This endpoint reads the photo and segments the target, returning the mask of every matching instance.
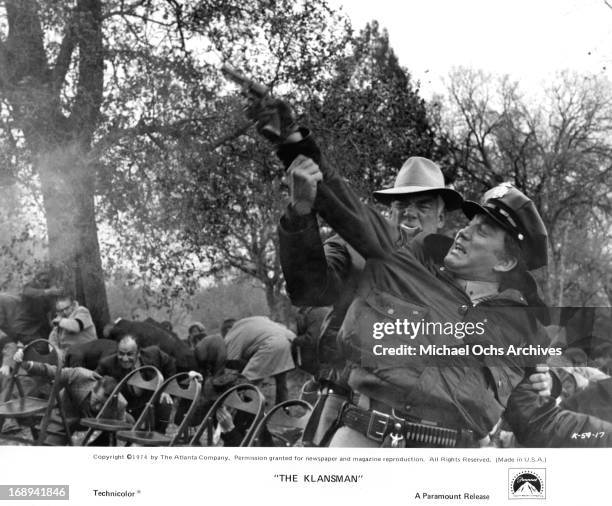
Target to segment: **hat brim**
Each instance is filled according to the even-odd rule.
[[[425,194],[436,194],[441,196],[445,204],[446,210],[451,211],[456,210],[461,208],[464,201],[461,195],[453,189],[442,187],[435,188],[419,186],[403,186],[374,191],[373,194],[376,200],[385,205],[389,205],[399,197],[411,195],[410,196]]]
[[[490,211],[479,204],[473,201],[464,201],[461,207],[463,212],[468,219],[472,219],[476,214],[484,214],[490,218],[501,227],[505,230],[514,233],[511,227],[506,223],[501,220],[494,214]]]

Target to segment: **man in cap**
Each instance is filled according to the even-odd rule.
[[[306,130],[292,129],[287,134],[277,153],[289,170],[293,210],[301,219],[301,258],[308,259],[321,253],[321,246],[315,215],[319,215],[367,260],[357,295],[346,315],[339,336],[348,365],[348,385],[360,395],[361,405],[344,409],[332,446],[420,445],[425,446],[475,446],[486,439],[503,412],[509,393],[524,377],[524,364],[519,360],[492,360],[487,357],[466,356],[443,363],[427,357],[409,357],[375,352],[374,331],[383,327],[388,330],[383,343],[396,346],[415,343],[397,324],[408,321],[439,324],[431,334],[421,332],[411,337],[420,345],[455,350],[479,346],[483,349],[502,349],[511,344],[518,349],[541,342],[541,327],[526,307],[528,303],[540,303],[535,284],[528,271],[546,265],[546,229],[532,201],[514,187],[505,184],[484,196],[483,205],[467,202],[462,208],[471,221],[457,236],[447,254],[442,236],[420,234],[410,240],[374,210],[364,205],[342,178],[322,160],[319,150]],[[440,332],[443,323],[455,329],[482,328],[481,333]]]

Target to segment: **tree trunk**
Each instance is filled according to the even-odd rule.
[[[99,335],[101,335],[102,327],[110,320],[100,253],[95,216],[94,193],[94,172],[89,165],[85,151],[80,143],[76,141],[36,153],[36,163],[40,179],[47,224],[50,263],[62,274],[62,286],[74,295],[80,303],[90,310]]]
[[[265,284],[266,298],[268,305],[271,319],[275,321],[280,322],[286,325],[291,329],[294,324],[295,318],[293,309],[290,301],[287,296],[281,293],[279,283],[274,283],[270,282]]]

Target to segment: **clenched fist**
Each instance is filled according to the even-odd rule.
[[[317,186],[318,182],[323,180],[323,175],[318,166],[312,159],[299,155],[292,163],[287,172],[288,183],[290,188],[291,198],[291,203],[297,214],[304,215],[309,214],[312,210],[317,193]]]

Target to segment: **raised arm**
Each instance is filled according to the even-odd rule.
[[[47,299],[51,297],[55,297],[59,296],[63,292],[60,288],[53,286],[46,288],[40,288],[33,286],[30,284],[26,284],[23,288],[21,293],[22,297],[34,299]]]
[[[333,229],[365,258],[384,258],[396,247],[399,236],[397,229],[374,209],[364,204],[353,190],[337,173],[334,169],[326,164],[320,155],[317,156],[318,149],[309,135],[297,142],[282,145],[279,149],[279,156],[285,165],[292,160],[288,167],[288,176],[292,193],[292,205],[295,213],[304,216],[314,211],[321,215]],[[306,157],[304,153],[313,157]],[[316,162],[317,157],[321,163]]]
[[[63,387],[69,386],[78,381],[88,377],[95,379],[100,376],[95,372],[82,368],[66,368],[61,369],[60,376],[60,385]],[[57,366],[38,362],[28,361],[23,363],[23,368],[29,375],[43,377],[50,380],[54,378],[57,370]]]
[[[281,264],[287,285],[288,294],[295,305],[310,306],[325,306],[335,304],[345,289],[351,270],[362,269],[364,261],[356,252],[352,251],[346,242],[336,235],[322,243],[318,224],[314,214],[299,216],[289,207],[280,222],[279,231]]]

